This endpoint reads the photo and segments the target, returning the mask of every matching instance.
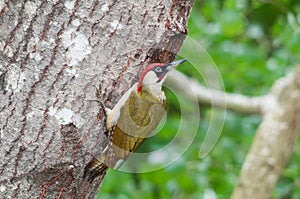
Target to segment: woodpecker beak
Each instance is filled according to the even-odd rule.
[[[167,68],[168,71],[173,70],[171,69],[177,68],[175,67],[182,63],[188,60],[186,59],[181,59],[183,60],[178,60],[170,63]]]
[[[159,77],[158,81],[156,82],[158,82],[162,81],[167,73],[175,68],[180,64],[186,61],[188,59],[181,59],[183,60],[178,60],[165,65],[166,68],[165,68],[163,72]]]

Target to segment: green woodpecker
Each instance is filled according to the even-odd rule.
[[[151,64],[145,68],[140,77],[138,82],[135,84],[126,92],[112,109],[105,108],[109,143],[105,149],[99,154],[94,156],[92,160],[86,165],[84,172],[84,178],[88,178],[91,183],[96,178],[102,175],[107,169],[109,167],[113,168],[119,160],[125,161],[128,156],[138,148],[149,135],[157,126],[165,113],[166,107],[166,98],[163,90],[162,89],[162,85],[166,78],[166,74],[180,64],[187,60],[185,59],[177,61],[168,64],[160,63],[155,63]]]

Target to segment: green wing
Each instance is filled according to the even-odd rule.
[[[152,95],[145,90],[141,94],[134,91],[130,94],[129,98],[123,107],[122,107],[119,119],[114,129],[113,139],[112,142],[114,151],[117,159],[126,159],[129,153],[134,152],[157,126],[160,122],[165,112],[166,108],[166,100],[161,100]]]

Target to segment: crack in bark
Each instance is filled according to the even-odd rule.
[[[121,22],[123,17],[123,14],[121,13],[120,17],[116,26],[112,32],[110,34],[107,40],[104,44],[103,47],[107,47],[106,46],[111,40],[116,33]]]
[[[71,14],[69,18],[69,22],[68,20],[67,25],[70,25],[72,21],[74,16],[75,16],[75,14],[77,11],[79,4],[79,0],[76,0],[74,4],[74,6]]]
[[[51,12],[47,17],[48,20],[47,21],[44,26],[44,30],[43,28],[42,34],[40,38],[40,42],[44,40],[48,32],[50,25],[50,24],[54,17],[54,14],[59,4],[61,4],[61,1],[63,0],[58,0],[54,5],[52,8]]]
[[[23,22],[23,18],[22,15],[24,11],[25,7],[25,2],[26,4],[27,0],[25,0],[22,4],[21,8],[19,12],[21,14],[15,27],[10,34],[10,36],[8,40],[6,42],[4,46],[3,51],[5,51],[8,45],[11,44],[11,43],[15,36],[18,29],[22,26]]]

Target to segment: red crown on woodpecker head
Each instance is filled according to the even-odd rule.
[[[142,86],[144,78],[149,71],[151,71],[155,72],[158,78],[158,79],[157,83],[161,81],[164,78],[168,71],[172,70],[173,69],[178,65],[186,61],[188,59],[183,59],[181,60],[175,61],[168,64],[162,63],[154,63],[147,66],[143,71],[139,79],[137,89],[137,90],[139,94],[142,90]]]
[[[164,63],[155,63],[148,65],[143,71],[139,79],[137,90],[139,94],[142,90],[142,85],[144,78],[148,72],[157,67],[161,67],[165,65]]]

